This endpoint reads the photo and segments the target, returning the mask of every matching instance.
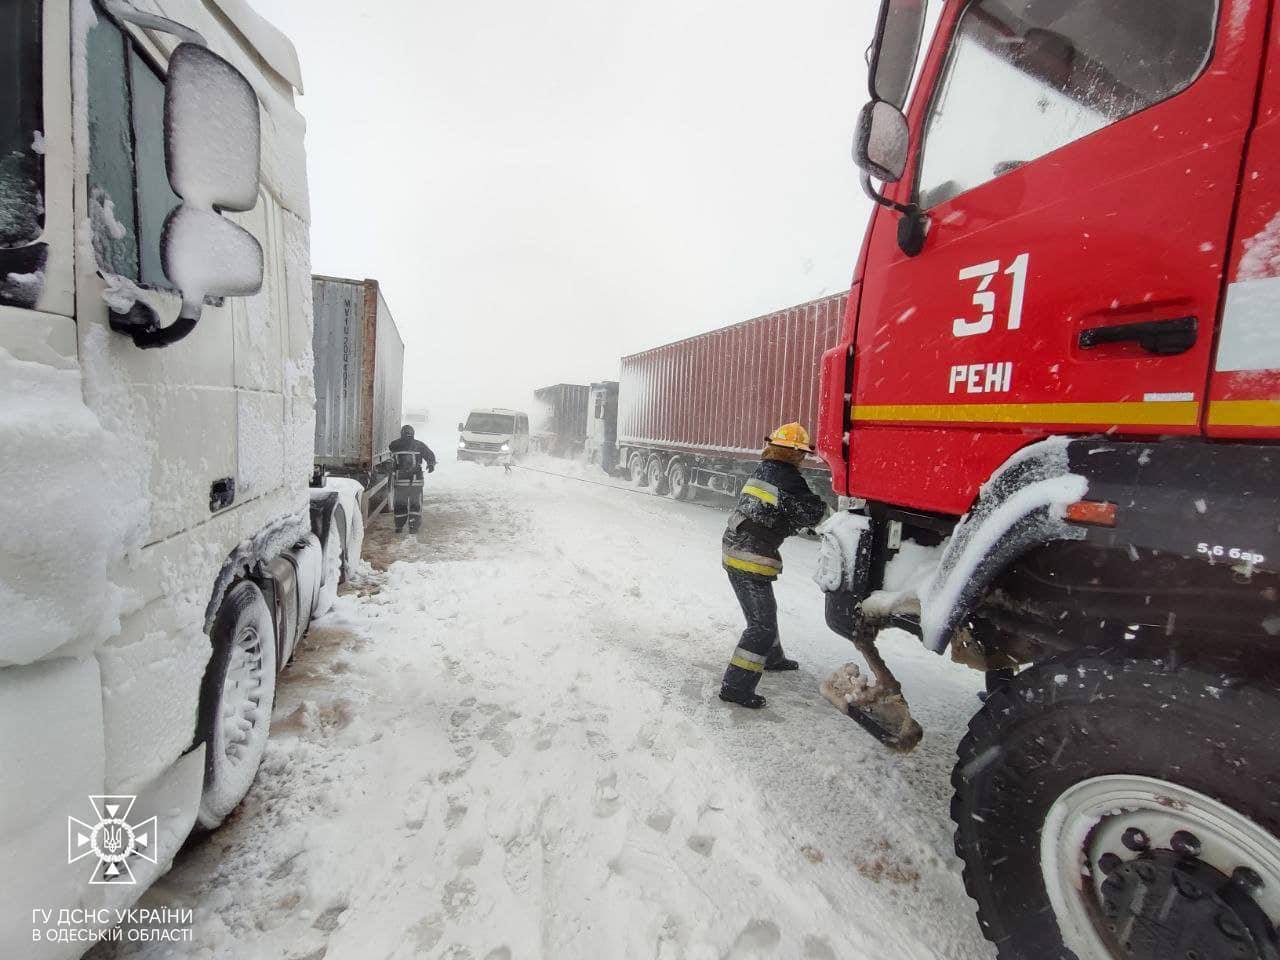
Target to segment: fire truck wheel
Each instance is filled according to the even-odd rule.
[[[647,486],[657,495],[666,495],[668,491],[667,486],[667,475],[662,459],[655,455],[649,461],[647,467]]]
[[[971,722],[953,773],[955,844],[982,928],[1003,960],[1163,960],[1186,957],[1260,959],[1274,956],[1280,909],[1280,754],[1274,747],[1275,718],[1280,717],[1280,698],[1273,684],[1248,682],[1193,666],[1170,668],[1158,661],[1128,659],[1117,654],[1087,651],[1037,665],[996,689]]]
[[[647,461],[644,453],[640,451],[631,452],[628,462],[628,472],[629,478],[633,485],[640,487],[646,486],[648,482],[647,469]]]
[[[260,588],[245,580],[228,590],[209,630],[213,652],[202,683],[197,739],[206,746],[204,786],[197,817],[198,824],[209,830],[219,825],[243,800],[254,780],[266,748],[276,683],[276,641],[271,614]]]
[[[695,488],[692,482],[690,468],[686,462],[677,458],[672,461],[667,472],[667,486],[670,496],[674,499],[681,501],[689,500],[695,492]]]

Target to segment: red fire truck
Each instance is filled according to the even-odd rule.
[[[819,445],[843,509],[828,525],[820,569],[831,627],[868,650],[879,628],[895,625],[988,674],[988,694],[961,745],[953,778],[956,845],[981,924],[1002,960],[1276,958],[1280,900],[1280,310],[1280,24],[1275,3],[1243,0],[948,0],[916,68],[925,25],[924,0],[885,0],[869,57],[871,101],[861,116],[854,150],[876,208],[860,255],[840,343],[824,355]],[[881,689],[896,683],[887,669],[875,670]],[[854,718],[871,698],[847,697]]]

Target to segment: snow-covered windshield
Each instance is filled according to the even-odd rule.
[[[471,413],[466,422],[465,432],[483,434],[510,435],[514,433],[514,417],[510,415],[487,413]]]
[[[43,227],[43,161],[41,47],[41,5],[39,0],[9,0],[0,4],[0,247],[22,246],[39,238]]]

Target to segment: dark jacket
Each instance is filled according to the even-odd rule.
[[[392,468],[395,469],[395,454],[408,452],[415,454],[413,474],[414,478],[422,478],[422,464],[426,464],[428,472],[433,471],[436,465],[436,457],[433,451],[424,443],[415,439],[411,436],[402,436],[390,442],[389,449],[393,456]]]
[[[797,467],[781,461],[765,460],[742,488],[722,539],[723,563],[729,569],[773,578],[781,572],[782,564],[779,548],[786,538],[821,521],[826,509],[824,501],[813,493]]]

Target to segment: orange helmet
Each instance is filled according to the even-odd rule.
[[[767,442],[775,446],[800,450],[807,452],[813,452],[809,434],[806,428],[798,422],[792,422],[779,427],[767,438]]]

